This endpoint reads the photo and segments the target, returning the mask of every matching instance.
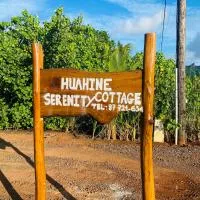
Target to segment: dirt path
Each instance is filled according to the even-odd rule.
[[[66,134],[52,132],[45,134],[45,153],[47,177],[47,199],[53,200],[60,199],[97,200],[116,200],[141,199],[140,158],[140,145],[129,142],[114,142],[98,140],[94,141],[81,137],[76,137]],[[154,147],[154,158],[156,199],[163,200],[171,199],[184,200],[195,200],[200,199],[200,146],[190,147],[192,146],[181,148],[164,144],[160,145],[155,144]],[[0,200],[17,199],[34,199],[34,179],[33,156],[33,135],[29,132],[10,132],[0,132]]]

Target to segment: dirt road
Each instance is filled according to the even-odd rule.
[[[49,132],[45,134],[45,154],[47,178],[47,200],[73,199],[84,200],[137,200],[141,199],[140,157],[140,145],[131,142],[91,140],[84,137],[75,137],[69,134]],[[200,146],[177,147],[164,144],[160,145],[154,144],[154,165],[155,177],[156,199],[161,200],[173,199],[180,200],[196,200],[200,199]],[[34,199],[34,179],[33,156],[33,136],[31,132],[0,132],[0,200],[17,199],[25,199],[30,200]]]

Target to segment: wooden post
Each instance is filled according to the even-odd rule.
[[[154,33],[149,33],[145,35],[144,58],[143,79],[143,109],[144,109],[142,138],[141,143],[141,172],[142,178],[143,196],[143,200],[154,200],[155,198],[154,180],[153,169],[153,162],[152,158],[153,150],[152,146],[153,136],[153,126],[154,122],[153,115],[153,111],[154,89],[154,71],[156,48],[156,34]]]
[[[41,118],[40,107],[40,71],[43,67],[43,54],[42,47],[39,43],[35,43],[32,45],[33,59],[33,94],[34,100],[33,98],[34,114],[34,150],[35,170],[35,192],[36,194],[35,199],[38,200],[45,200],[46,198],[46,177],[44,159],[44,145],[43,124],[43,118]]]
[[[178,78],[178,122],[180,125],[178,137],[178,144],[181,145],[185,145],[187,142],[187,136],[185,130],[185,114],[186,108],[185,79],[185,45],[186,21],[186,0],[177,0],[177,49],[177,58]]]

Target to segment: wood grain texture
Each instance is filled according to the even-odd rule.
[[[145,35],[144,59],[143,91],[143,111],[144,109],[143,124],[142,138],[141,147],[141,171],[142,175],[143,195],[143,200],[154,200],[155,198],[154,180],[153,169],[153,162],[152,157],[153,151],[152,147],[153,135],[153,112],[154,90],[154,71],[156,52],[156,37],[155,33],[150,33]]]
[[[46,198],[46,176],[44,158],[44,145],[43,124],[43,118],[41,118],[40,107],[40,71],[43,67],[43,55],[42,46],[39,44],[35,43],[32,45],[33,57],[33,103],[34,111],[33,109],[34,115],[34,150],[35,170],[35,191],[36,189],[35,195],[35,199],[38,200],[45,200]]]
[[[119,111],[117,104],[117,96],[114,97],[114,103],[116,106],[114,110],[110,111],[107,106],[112,103],[108,101],[106,102],[100,102],[92,101],[95,103],[101,104],[108,109],[102,110],[97,110],[93,109],[91,105],[87,107],[62,106],[48,105],[44,105],[44,95],[47,93],[64,95],[86,95],[91,98],[95,96],[95,94],[100,90],[89,91],[91,90],[61,90],[61,78],[65,77],[70,78],[77,78],[81,79],[86,78],[101,78],[105,79],[108,78],[113,80],[110,83],[110,87],[112,88],[112,92],[124,92],[125,94],[132,93],[142,93],[142,71],[127,72],[113,73],[98,73],[82,71],[71,69],[48,69],[46,70],[41,70],[41,116],[75,116],[84,115],[88,114],[92,116],[101,123],[107,123],[111,121],[116,116]],[[103,90],[99,92],[104,92]],[[128,106],[130,107],[134,104]]]

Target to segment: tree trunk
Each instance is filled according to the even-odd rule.
[[[118,139],[117,138],[116,129],[116,125],[115,120],[113,120],[107,125],[108,131],[107,129],[107,134],[108,140],[112,138],[114,140]]]

